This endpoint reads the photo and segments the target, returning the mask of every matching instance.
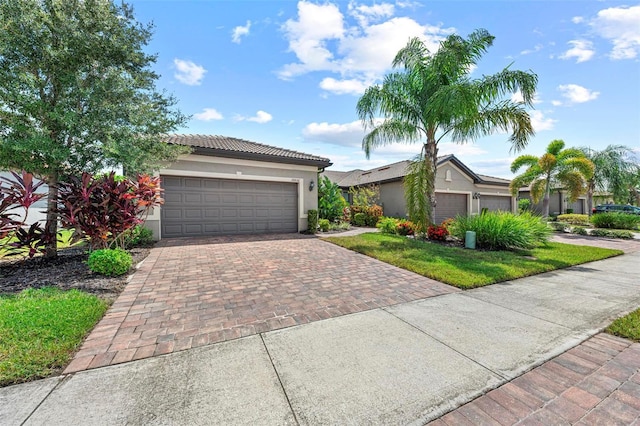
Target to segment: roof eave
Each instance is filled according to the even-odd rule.
[[[203,147],[192,147],[194,154],[219,157],[241,159],[260,161],[266,161],[287,164],[304,165],[315,166],[320,169],[323,169],[332,165],[331,161],[327,161],[310,159],[291,158],[274,155],[253,153],[237,151],[231,151],[219,149]]]

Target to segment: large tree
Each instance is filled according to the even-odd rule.
[[[385,76],[382,84],[369,87],[357,103],[357,113],[368,131],[361,144],[367,156],[377,147],[394,143],[422,143],[421,153],[409,167],[409,173],[405,180],[405,193],[409,217],[424,230],[433,220],[433,209],[435,205],[435,184],[438,144],[444,138],[462,144],[498,131],[510,132],[509,140],[512,150],[520,150],[526,146],[529,137],[534,134],[527,108],[532,106],[538,78],[534,73],[506,68],[494,75],[487,75],[474,79],[470,75],[480,58],[493,43],[494,37],[486,30],[478,29],[465,39],[457,35],[451,35],[441,42],[438,50],[432,54],[421,39],[413,38],[397,53],[392,66],[400,69]],[[520,91],[523,101],[515,101],[504,97]]]
[[[151,68],[157,57],[146,53],[144,49],[151,39],[153,26],[136,22],[131,7],[123,3],[119,6],[108,0],[0,0],[0,168],[26,170],[43,179],[49,186],[46,231],[54,236],[57,230],[56,202],[58,181],[66,175],[97,171],[112,166],[122,166],[130,172],[146,172],[158,167],[162,162],[174,160],[185,149],[161,143],[161,134],[172,131],[185,122],[186,117],[175,108],[176,99],[155,89],[158,76]],[[47,247],[47,256],[56,256],[55,241]]]
[[[539,157],[532,155],[521,155],[512,162],[511,170],[514,174],[523,167],[527,167],[524,172],[513,179],[510,184],[511,195],[517,196],[520,188],[530,186],[530,192],[534,203],[538,203],[542,198],[543,202],[543,216],[547,217],[549,213],[549,199],[552,189],[562,189],[568,192],[569,201],[573,202],[586,191],[587,181],[592,178],[594,171],[594,165],[580,149],[572,148],[564,149],[565,143],[561,140],[553,140],[548,146],[545,153]]]
[[[595,191],[607,192],[613,196],[614,201],[624,203],[629,202],[630,188],[630,183],[639,166],[634,160],[632,148],[621,145],[609,145],[604,149],[599,151],[586,147],[581,148],[587,158],[593,163],[595,167],[593,175],[587,182],[587,203],[589,214],[591,214],[593,207],[593,196]]]

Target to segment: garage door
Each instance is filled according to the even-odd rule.
[[[468,212],[467,203],[468,195],[462,194],[436,193],[436,205],[434,217],[435,223],[439,224],[446,219],[450,218],[454,218],[458,215],[466,215]]]
[[[585,210],[584,206],[586,201],[582,199],[578,199],[568,207],[572,208],[574,214],[584,214]]]
[[[298,189],[296,183],[267,182],[189,177],[161,176],[165,202],[161,209],[161,226],[162,238],[260,233],[298,232],[297,208],[298,204]]]
[[[480,195],[480,205],[481,209],[486,208],[490,211],[499,211],[510,212],[512,211],[511,202],[511,196],[500,196]]]

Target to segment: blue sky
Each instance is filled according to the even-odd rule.
[[[381,81],[397,51],[413,36],[422,37],[433,50],[442,39],[453,32],[465,36],[477,28],[486,28],[496,39],[471,76],[496,73],[510,64],[513,69],[532,70],[539,78],[535,109],[530,111],[537,134],[523,153],[540,155],[552,139],[563,139],[568,146],[588,146],[601,150],[609,144],[624,144],[640,151],[640,3],[612,1],[362,1],[169,1],[133,0],[137,20],[155,23],[155,34],[147,50],[159,54],[155,69],[161,76],[157,86],[177,96],[180,110],[193,117],[179,133],[219,134],[330,157],[336,170],[367,169],[414,157],[420,145],[395,145],[379,148],[367,160],[360,146],[364,132],[355,112],[357,100],[367,86]],[[476,172],[501,177],[512,177],[508,167],[517,154],[511,153],[506,134],[495,134],[460,146],[441,141],[440,154],[454,154]]]

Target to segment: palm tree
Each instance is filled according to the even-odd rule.
[[[467,39],[452,34],[441,42],[437,52],[431,54],[423,41],[417,38],[410,39],[407,45],[398,52],[393,62],[393,68],[404,68],[386,75],[382,84],[369,87],[357,103],[357,112],[365,127],[369,131],[363,139],[362,146],[368,158],[372,150],[380,146],[395,143],[423,143],[421,153],[409,168],[409,173],[405,181],[405,191],[409,216],[413,221],[424,229],[433,221],[433,208],[435,204],[435,183],[438,143],[446,136],[453,142],[462,144],[497,131],[510,132],[511,149],[518,151],[525,147],[530,136],[534,134],[529,115],[524,107],[531,107],[537,84],[537,77],[534,73],[512,70],[508,67],[496,74],[471,80],[470,74],[481,57],[492,44],[494,37],[482,28],[471,33]],[[516,102],[502,97],[521,91],[523,102]]]
[[[593,206],[593,195],[595,191],[608,192],[612,194],[615,201],[625,203],[629,201],[630,189],[629,184],[633,179],[633,175],[640,166],[633,159],[633,151],[628,147],[621,145],[609,145],[604,150],[598,151],[585,147],[579,148],[584,152],[585,156],[591,160],[595,167],[594,173],[587,183],[587,203],[589,214],[591,213]]]
[[[594,165],[581,150],[574,148],[564,149],[565,143],[561,140],[553,140],[548,146],[545,153],[540,157],[529,155],[523,155],[518,157],[512,162],[511,171],[515,173],[524,166],[528,166],[525,172],[517,176],[511,181],[510,188],[512,195],[517,196],[521,187],[531,186],[531,195],[534,203],[538,203],[543,198],[543,216],[547,217],[549,213],[549,197],[552,189],[561,187],[569,192],[569,201],[574,202],[586,189],[587,181],[592,178],[594,171]]]

